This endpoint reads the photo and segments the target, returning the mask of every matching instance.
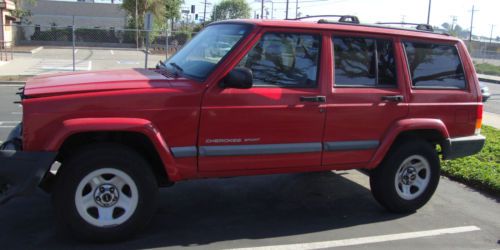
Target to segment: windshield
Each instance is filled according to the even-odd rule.
[[[228,54],[236,44],[238,42],[247,34],[250,29],[250,26],[246,24],[220,24],[209,26],[196,35],[193,39],[172,57],[165,62],[164,67],[181,75],[198,79],[205,79],[226,54]]]

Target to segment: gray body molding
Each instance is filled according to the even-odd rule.
[[[375,140],[365,140],[361,141],[342,141],[326,142],[324,145],[324,150],[327,151],[339,151],[356,150],[360,150],[373,149],[378,147],[379,143],[379,141]]]

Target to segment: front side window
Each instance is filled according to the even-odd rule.
[[[396,67],[392,40],[352,37],[333,37],[334,48],[335,70],[335,86],[354,86],[381,87],[385,86],[394,88],[397,84],[396,75]]]
[[[200,79],[205,79],[216,66],[250,30],[251,26],[243,24],[218,24],[209,26],[202,31],[197,35],[177,53],[164,63],[164,64],[168,69],[179,73],[185,76]]]
[[[320,42],[320,36],[318,35],[283,33],[265,33],[260,40],[240,62],[237,67],[245,67],[252,70],[253,76],[253,80],[254,86],[294,87],[300,88],[317,87],[317,76]]]
[[[408,66],[412,80],[412,84],[414,87],[437,88],[442,88],[465,89],[465,76],[458,52],[455,46],[451,45],[436,44],[412,42],[404,42],[404,45],[408,62]]]

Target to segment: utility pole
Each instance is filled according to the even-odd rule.
[[[495,25],[491,24],[491,28],[490,35],[489,43],[491,46],[492,40],[492,36]]]
[[[299,10],[298,4],[298,0],[296,0],[296,8],[295,17],[297,20],[298,16],[298,8]]]
[[[450,31],[453,31],[456,23],[457,21],[457,16],[450,16],[452,17],[452,21]]]
[[[272,4],[271,9],[271,19],[274,19],[274,3],[275,2],[271,1],[271,6]]]
[[[204,8],[203,23],[203,27],[205,25],[206,19],[206,14],[207,0],[205,0],[204,3]]]
[[[138,28],[138,0],[136,0],[135,3],[135,18],[136,34],[136,50],[138,50],[139,33]]]
[[[470,46],[473,44],[471,44],[472,42],[472,36],[473,26],[474,12],[478,11],[480,10],[475,10],[474,8],[474,4],[472,7],[471,14],[471,22],[470,27],[469,42]]]
[[[430,20],[431,6],[431,0],[429,0],[428,9],[427,23],[429,26]]]
[[[261,12],[260,16],[261,14],[260,18],[263,19],[264,17],[263,16],[264,4],[264,0],[261,0]]]
[[[285,19],[288,19],[288,14],[289,4],[289,0],[286,0],[286,15]]]

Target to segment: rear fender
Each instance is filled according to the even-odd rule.
[[[401,133],[409,131],[422,130],[433,130],[437,131],[441,134],[443,138],[450,138],[448,131],[445,125],[442,121],[438,119],[420,118],[412,118],[408,119],[403,119],[398,121],[391,126],[386,132],[382,140],[381,144],[372,158],[368,166],[369,169],[377,167],[381,162],[397,138]]]
[[[165,170],[168,175],[170,181],[176,181],[181,179],[173,155],[165,141],[152,122],[148,120],[137,118],[78,118],[63,121],[61,128],[59,129],[59,133],[55,135],[51,141],[48,141],[44,148],[50,151],[58,151],[66,139],[75,134],[86,132],[99,132],[112,131],[135,132],[146,135],[153,144],[161,159]]]

